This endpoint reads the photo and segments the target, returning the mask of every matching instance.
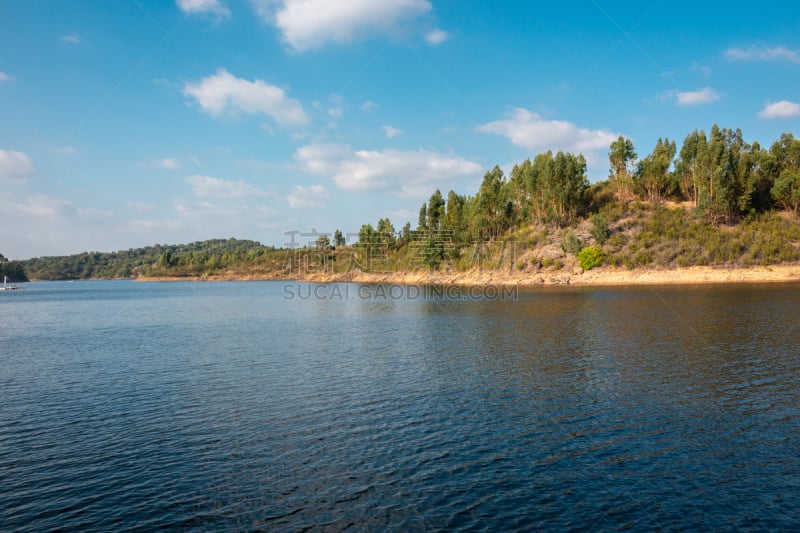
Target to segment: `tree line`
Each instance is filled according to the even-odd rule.
[[[25,282],[29,281],[23,265],[18,261],[11,261],[1,254],[0,255],[0,284],[6,276],[10,282]]]
[[[107,279],[136,277],[141,274],[154,274],[172,272],[185,272],[192,275],[215,270],[257,258],[274,251],[274,247],[265,246],[257,241],[230,239],[214,239],[178,245],[158,244],[151,246],[107,253],[99,252],[87,252],[66,256],[41,257],[18,262],[32,279],[49,280],[102,278]]]
[[[527,224],[541,223],[564,227],[592,214],[605,204],[615,201],[623,205],[636,201],[659,205],[666,201],[687,203],[711,224],[732,224],[749,215],[779,209],[800,213],[800,140],[786,132],[766,150],[756,141],[749,143],[744,140],[741,130],[724,129],[714,125],[708,134],[703,130],[696,130],[687,135],[678,151],[675,140],[660,137],[651,152],[639,158],[632,140],[621,136],[609,146],[609,180],[590,185],[586,172],[586,161],[583,155],[548,151],[514,166],[507,177],[497,165],[484,175],[480,188],[474,196],[461,195],[451,190],[445,198],[438,189],[421,205],[415,231],[409,223],[398,232],[387,217],[380,219],[377,227],[364,223],[359,233],[359,242],[384,244],[399,247],[416,240],[428,241],[443,234],[457,244],[495,239],[508,232]],[[614,193],[610,196],[602,194],[609,189]]]

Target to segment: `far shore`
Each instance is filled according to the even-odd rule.
[[[470,286],[503,285],[535,286],[544,285],[607,286],[727,284],[738,283],[765,283],[800,282],[800,264],[736,268],[700,266],[670,269],[657,268],[651,269],[644,268],[631,270],[602,267],[587,271],[579,269],[571,270],[527,272],[512,272],[497,270],[473,270],[462,272],[426,272],[422,271],[374,272],[364,272],[357,270],[341,273],[316,272],[297,275],[242,274],[231,271],[224,273],[199,277],[141,277],[136,281],[255,281],[276,280],[321,283],[348,282],[370,284],[435,285],[457,285]]]

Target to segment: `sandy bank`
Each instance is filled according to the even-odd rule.
[[[800,265],[781,265],[746,268],[694,267],[674,269],[638,269],[632,270],[603,267],[587,271],[580,270],[542,271],[531,273],[521,273],[496,270],[475,270],[463,272],[425,272],[419,271],[382,273],[354,271],[343,273],[307,273],[302,275],[262,274],[237,275],[234,271],[200,278],[167,277],[139,278],[139,281],[235,281],[282,280],[305,281],[323,283],[342,282],[403,284],[408,285],[431,284],[478,285],[521,285],[525,286],[548,285],[613,286],[747,283],[790,282],[800,281]]]

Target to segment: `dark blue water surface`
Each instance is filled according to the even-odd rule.
[[[517,300],[443,298],[359,290],[357,285],[328,286],[309,299],[308,286],[277,282],[141,283],[123,282],[29,283],[26,290],[0,293],[0,531],[157,529],[284,530],[576,529],[795,529],[800,523],[800,285],[614,289],[540,289],[519,293]]]

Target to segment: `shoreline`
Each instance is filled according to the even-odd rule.
[[[171,277],[165,276],[136,278],[137,282],[208,281],[286,281],[320,283],[348,283],[415,285],[446,285],[479,286],[493,285],[542,286],[549,285],[572,286],[614,286],[618,287],[648,285],[699,285],[753,283],[781,283],[800,282],[800,264],[735,268],[704,266],[699,266],[671,269],[639,269],[631,270],[602,267],[587,271],[576,269],[571,270],[510,273],[498,270],[474,270],[462,272],[437,272],[403,271],[385,273],[354,271],[339,273],[318,272],[295,276],[289,275],[239,274],[231,271],[210,276],[184,277]]]

